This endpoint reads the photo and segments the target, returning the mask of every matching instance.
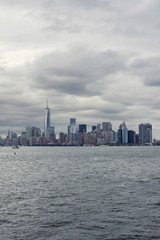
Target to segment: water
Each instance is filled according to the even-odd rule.
[[[6,240],[15,239],[30,240],[34,239],[43,240],[49,239],[60,240],[129,240],[131,239],[140,240],[160,239],[160,147],[22,147],[16,150],[8,147],[2,147],[0,150],[0,240]]]

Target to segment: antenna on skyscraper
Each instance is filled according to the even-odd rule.
[[[48,107],[48,98],[47,100],[47,109]]]

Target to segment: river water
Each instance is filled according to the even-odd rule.
[[[160,240],[160,147],[22,147],[19,149],[13,149],[9,147],[2,147],[0,150],[0,240],[20,239],[25,240],[44,240],[48,239],[59,240],[128,240],[132,239],[139,240]]]

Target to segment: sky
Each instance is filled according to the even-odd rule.
[[[138,132],[138,124],[150,122],[153,127],[153,138],[160,138],[160,47],[160,0],[154,0],[46,0],[0,0],[0,117],[0,136],[6,135],[9,129],[18,133],[25,131],[26,126],[36,126],[43,130],[44,122],[44,109],[48,100],[51,111],[51,121],[57,133],[61,131],[66,132],[70,117],[75,117],[78,124],[86,123],[89,131],[91,126],[107,121],[111,121],[115,131],[124,120],[128,128]]]

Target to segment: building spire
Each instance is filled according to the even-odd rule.
[[[47,109],[48,107],[48,98],[47,100]]]

